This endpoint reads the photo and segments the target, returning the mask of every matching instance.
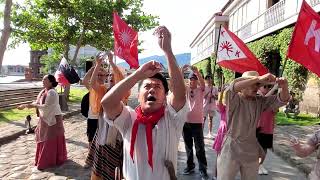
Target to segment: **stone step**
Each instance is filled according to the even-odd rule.
[[[22,89],[10,90],[0,91],[0,99],[1,99],[5,97],[15,96],[15,97],[30,93],[38,93],[44,88],[32,88],[28,89]]]
[[[0,91],[0,110],[10,109],[15,108],[19,105],[24,104],[31,103],[31,102],[36,100],[36,98],[39,93],[43,88],[29,88],[27,89],[22,89],[6,90]]]
[[[11,93],[0,95],[0,99],[3,100],[11,99],[14,98],[23,97],[36,94],[36,95],[41,91],[23,91],[19,92]]]
[[[27,96],[23,97],[17,97],[5,99],[4,101],[0,102],[0,107],[4,107],[4,106],[16,103],[30,101],[35,101],[37,97],[37,94],[28,94]]]
[[[8,105],[2,106],[0,106],[0,110],[14,109],[15,108],[20,105],[25,104],[27,104],[32,103],[32,99],[31,101],[26,101],[22,102],[14,103]]]

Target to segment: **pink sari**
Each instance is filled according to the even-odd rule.
[[[44,169],[55,166],[63,164],[67,159],[67,154],[65,138],[64,133],[63,120],[62,115],[56,115],[56,124],[49,126],[43,119],[47,117],[43,117],[39,116],[37,127],[35,132],[36,134],[36,138],[37,146],[35,160],[35,165],[39,169]],[[37,98],[37,103],[41,105],[45,103],[45,101],[47,94],[47,90],[42,90],[39,94]]]
[[[216,154],[220,154],[222,147],[223,140],[226,133],[227,133],[227,129],[226,110],[226,106],[222,105],[223,104],[218,104],[218,109],[221,115],[220,125],[219,126],[218,130],[217,135],[213,144],[213,149],[218,153]]]

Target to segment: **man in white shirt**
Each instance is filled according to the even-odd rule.
[[[176,172],[178,145],[182,130],[189,108],[186,102],[186,91],[182,74],[180,71],[171,48],[171,35],[167,28],[162,26],[158,28],[155,33],[158,38],[158,42],[166,57],[170,76],[172,84],[171,89],[172,93],[166,95],[169,90],[166,79],[158,72],[162,69],[160,63],[153,61],[147,62],[134,72],[116,85],[106,94],[102,100],[102,105],[104,109],[104,119],[110,124],[118,128],[124,139],[124,152],[123,173],[126,180],[163,180],[170,179],[169,173],[165,165],[165,161],[168,160],[172,162]],[[139,94],[138,98],[140,105],[134,110],[128,106],[124,106],[121,102],[122,97],[139,81]]]

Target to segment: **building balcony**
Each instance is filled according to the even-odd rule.
[[[246,43],[262,37],[273,32],[295,23],[301,6],[302,0],[281,0],[263,12],[251,21],[247,23],[234,32]],[[312,6],[316,12],[320,12],[320,0],[307,0],[308,4]]]
[[[211,45],[208,47],[200,51],[195,54],[190,54],[192,55],[191,60],[191,62],[190,62],[192,65],[200,61],[212,56],[213,51],[214,52],[216,46],[216,42],[215,44]]]
[[[275,25],[283,21],[285,17],[285,3],[289,0],[284,0],[280,1],[276,4],[271,7],[265,12],[263,16],[264,18],[264,29],[266,29]]]

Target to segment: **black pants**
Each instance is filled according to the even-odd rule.
[[[98,125],[98,119],[87,119],[87,133],[88,141],[91,142],[92,142],[93,139],[95,135]]]
[[[199,123],[185,123],[184,127],[183,128],[183,136],[185,144],[185,147],[187,155],[187,166],[190,168],[194,168],[195,166],[193,158],[193,141],[194,141],[197,159],[198,159],[199,166],[199,170],[201,171],[205,171],[206,173],[207,166],[207,162],[206,158],[204,141],[203,130],[203,124]]]

